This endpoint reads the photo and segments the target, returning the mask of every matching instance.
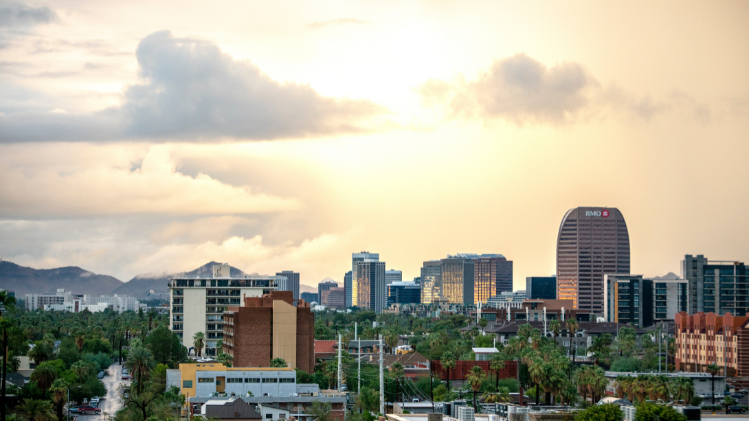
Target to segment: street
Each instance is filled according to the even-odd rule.
[[[121,380],[122,366],[115,363],[107,369],[107,373],[102,380],[107,390],[107,396],[100,399],[99,407],[102,412],[98,415],[78,415],[79,419],[84,420],[102,420],[106,419],[106,415],[113,416],[118,410],[122,408],[123,404],[120,394],[120,385],[131,383],[128,381]]]

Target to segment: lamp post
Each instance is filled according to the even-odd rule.
[[[68,387],[67,390],[67,406],[68,404],[67,411],[67,417],[68,421],[70,420],[70,399],[69,395],[70,387]],[[82,388],[82,386],[78,385],[80,386],[74,386],[77,388]]]

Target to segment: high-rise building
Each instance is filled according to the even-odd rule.
[[[387,270],[385,276],[386,281],[386,285],[390,285],[394,282],[402,282],[402,271],[398,270],[396,270],[390,269],[392,270]]]
[[[526,277],[526,290],[528,299],[549,299],[556,300],[557,294],[556,275],[549,277]]]
[[[388,289],[388,300],[387,298],[388,307],[392,304],[417,304],[421,303],[421,285],[413,282],[394,282],[386,286]]]
[[[260,297],[267,294],[276,289],[276,283],[280,279],[274,276],[267,277],[249,276],[241,278],[231,278],[229,264],[213,265],[213,277],[181,278],[174,278],[169,281],[171,330],[181,339],[184,346],[190,350],[193,346],[193,335],[198,332],[204,332],[206,338],[203,355],[213,356],[217,355],[217,341],[223,339],[224,313],[230,306],[241,306],[241,297]]]
[[[688,282],[688,314],[694,314],[700,312],[713,312],[717,314],[724,314],[728,311],[735,316],[741,316],[749,313],[749,275],[743,262],[733,261],[710,261],[702,255],[686,255],[682,265],[682,275]]]
[[[299,292],[300,278],[300,274],[293,271],[283,271],[281,272],[277,272],[276,275],[278,277],[286,277],[286,284],[284,289],[280,289],[278,290],[292,291],[294,300],[299,300]]]
[[[352,271],[351,270],[345,273],[344,278],[345,302],[346,309],[353,306],[352,301],[353,276]]]
[[[366,259],[367,260],[357,262],[356,267],[357,280],[354,284],[357,290],[357,306],[362,309],[368,309],[380,313],[387,305],[387,297],[385,281],[385,262]]]
[[[680,312],[686,312],[688,308],[688,281],[680,278],[673,273],[669,273],[662,277],[653,277],[653,284],[654,291],[653,296],[653,323],[675,320],[675,315]]]
[[[436,285],[435,284],[434,275],[421,282],[421,304],[431,304],[437,302],[442,296],[441,291],[441,287]]]
[[[306,301],[308,303],[316,302],[316,303],[320,304],[320,299],[318,293],[304,292],[300,293],[301,299],[302,299]]]
[[[379,261],[379,253],[370,253],[366,251],[361,252],[352,254],[352,278],[351,301],[351,306],[357,306],[361,307],[359,303],[358,282],[359,277],[357,271],[357,263],[367,261],[372,261],[376,262]]]
[[[340,308],[344,308],[345,304],[345,292],[344,288],[333,287],[327,290],[323,291],[321,300],[320,304],[329,307]]]
[[[604,291],[603,274],[630,273],[630,249],[628,232],[626,223],[620,211],[615,208],[579,207],[570,210],[565,214],[559,229],[557,245],[557,300],[572,300],[576,309],[597,314],[603,314]]]
[[[442,296],[448,303],[474,305],[474,259],[469,258],[451,257],[441,260]]]
[[[442,288],[441,267],[441,260],[431,260],[423,262],[423,265],[420,271],[422,287],[422,295],[421,302],[425,304],[432,303],[442,296],[441,293]]]
[[[472,259],[474,262],[474,304],[485,303],[490,297],[501,294],[503,292],[512,292],[513,288],[513,262],[507,260],[502,254],[488,254],[460,253],[455,255],[449,255],[448,258],[457,258]]]
[[[322,296],[324,291],[329,289],[331,288],[338,287],[338,283],[331,281],[333,280],[327,281],[328,280],[321,282],[318,284],[318,300],[322,300]],[[321,301],[317,302],[321,304]]]
[[[641,328],[653,325],[653,280],[645,278],[641,275],[621,274],[605,274],[604,279],[604,306],[603,317],[607,322],[628,323]]]
[[[291,369],[299,368],[309,373],[314,372],[314,317],[308,304],[295,303],[291,291],[271,291],[264,296],[244,297],[244,306],[230,306],[223,314],[223,352],[233,356],[233,364],[239,367],[269,367],[273,358],[283,358]]]

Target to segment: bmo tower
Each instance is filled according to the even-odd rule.
[[[575,309],[598,314],[603,316],[604,294],[604,274],[630,274],[630,247],[627,226],[622,214],[617,208],[579,207],[567,211],[560,225],[557,244],[557,300],[573,300]]]

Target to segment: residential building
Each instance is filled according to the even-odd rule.
[[[729,312],[735,316],[739,316],[749,313],[749,275],[743,262],[733,261],[711,261],[703,255],[686,255],[682,263],[682,277],[688,281],[689,296],[687,313],[692,314],[700,312],[714,312],[718,314]]]
[[[286,421],[294,418],[299,421],[313,421],[317,418],[310,413],[314,401],[331,404],[331,410],[328,414],[333,421],[345,421],[345,416],[347,399],[345,395],[325,396],[322,392],[315,396],[256,396],[250,397],[246,396],[236,397],[225,396],[217,397],[196,397],[188,398],[187,402],[190,409],[190,416],[200,415],[203,407],[208,402],[212,402],[212,406],[223,400],[228,401],[239,399],[247,403],[260,413],[263,421]]]
[[[402,282],[402,271],[398,270],[391,269],[386,271],[385,275],[386,285],[390,285],[394,282]]]
[[[344,276],[344,286],[346,298],[345,297],[346,308],[353,307],[352,300],[352,290],[353,286],[352,271],[347,271]]]
[[[170,299],[170,312],[171,328],[181,339],[184,346],[193,354],[198,354],[193,345],[193,338],[196,332],[204,332],[206,339],[202,355],[213,356],[217,355],[217,341],[223,339],[223,313],[231,306],[240,306],[242,297],[260,297],[267,294],[276,289],[277,276],[248,276],[241,278],[231,278],[229,264],[213,265],[212,272],[212,277],[190,278],[174,278],[169,281]]]
[[[310,303],[314,302],[319,304],[320,303],[320,299],[318,293],[304,292],[303,291],[300,295],[302,300],[304,300],[309,303]]]
[[[229,395],[243,396],[250,392],[255,396],[288,396],[298,393],[305,393],[310,394],[319,392],[317,385],[296,384],[296,371],[291,368],[247,367],[229,367],[217,362],[204,362],[202,363],[187,363],[179,364],[177,369],[167,370],[167,387],[176,386],[180,388],[181,392],[186,398],[195,397],[206,397],[213,396],[217,393],[225,393]]]
[[[318,300],[319,298],[318,304],[321,304],[322,297],[325,290],[329,290],[331,288],[337,288],[339,284],[331,280],[323,280],[325,281],[319,283],[318,286]]]
[[[526,288],[527,298],[532,299],[549,299],[553,300],[557,299],[557,289],[556,274],[549,277],[526,277]]]
[[[340,288],[334,287],[335,288],[330,288],[322,292],[322,298],[319,304],[327,307],[340,308],[342,309],[345,308],[345,292],[344,288]]]
[[[357,271],[357,264],[365,261],[374,262],[379,262],[379,253],[370,253],[366,251],[361,252],[352,254],[352,262],[351,305],[354,306],[362,307],[359,301],[359,292],[358,290],[360,277]],[[383,285],[384,283],[384,272],[383,274]],[[369,298],[364,297],[365,300],[369,300]]]
[[[726,367],[728,377],[749,377],[749,314],[742,316],[734,316],[728,311],[722,316],[711,313],[700,312],[691,316],[684,311],[676,315],[675,320],[676,330],[675,359],[677,371],[706,372],[706,367],[711,364],[715,364],[722,368]]]
[[[82,299],[84,295],[73,294],[72,292],[61,289],[57,289],[56,294],[25,294],[25,302],[26,310],[31,311],[44,309],[45,305],[53,305],[57,304],[62,305],[66,302],[73,302],[74,299]]]
[[[448,302],[456,304],[474,304],[474,260],[470,258],[456,257],[450,257],[441,260],[442,295]]]
[[[644,279],[642,275],[622,274],[604,274],[604,307],[603,316],[605,321],[629,324],[643,328],[653,324],[653,279]]]
[[[394,282],[386,286],[388,289],[388,297],[387,299],[388,307],[393,304],[397,303],[404,304],[417,304],[421,302],[422,289],[420,285],[414,282]]]
[[[291,291],[270,291],[261,297],[255,296],[244,297],[243,306],[230,306],[223,312],[223,352],[233,356],[233,364],[239,367],[268,367],[273,358],[281,358],[285,360],[289,368],[298,368],[312,374],[314,367],[314,317],[307,302],[293,300]]]
[[[653,319],[654,323],[666,321],[674,321],[675,314],[688,311],[688,281],[680,278],[676,275],[669,272],[666,276],[652,278],[654,291],[653,296]]]
[[[557,243],[557,299],[574,301],[574,308],[597,314],[603,314],[604,293],[603,276],[607,273],[630,273],[630,247],[627,226],[622,214],[617,208],[579,207],[570,210],[566,213],[560,225]]]
[[[366,260],[357,262],[355,273],[357,277],[353,285],[356,285],[357,295],[356,305],[362,309],[369,309],[378,313],[387,307],[387,298],[385,284],[385,262],[367,259]]]
[[[284,271],[275,273],[277,278],[283,277],[286,278],[285,288],[278,288],[277,290],[293,291],[293,300],[300,300],[300,289],[299,291],[300,283],[300,274],[296,272],[292,271]]]
[[[526,292],[527,291],[521,290],[514,292],[511,291],[507,292],[502,292],[502,293],[489,298],[486,302],[486,307],[495,308],[499,309],[502,308],[508,309],[509,308],[521,308],[523,300],[527,299]]]
[[[235,396],[227,400],[210,400],[201,406],[201,410],[200,414],[204,419],[219,420],[262,420],[262,415],[251,405],[242,399]]]

